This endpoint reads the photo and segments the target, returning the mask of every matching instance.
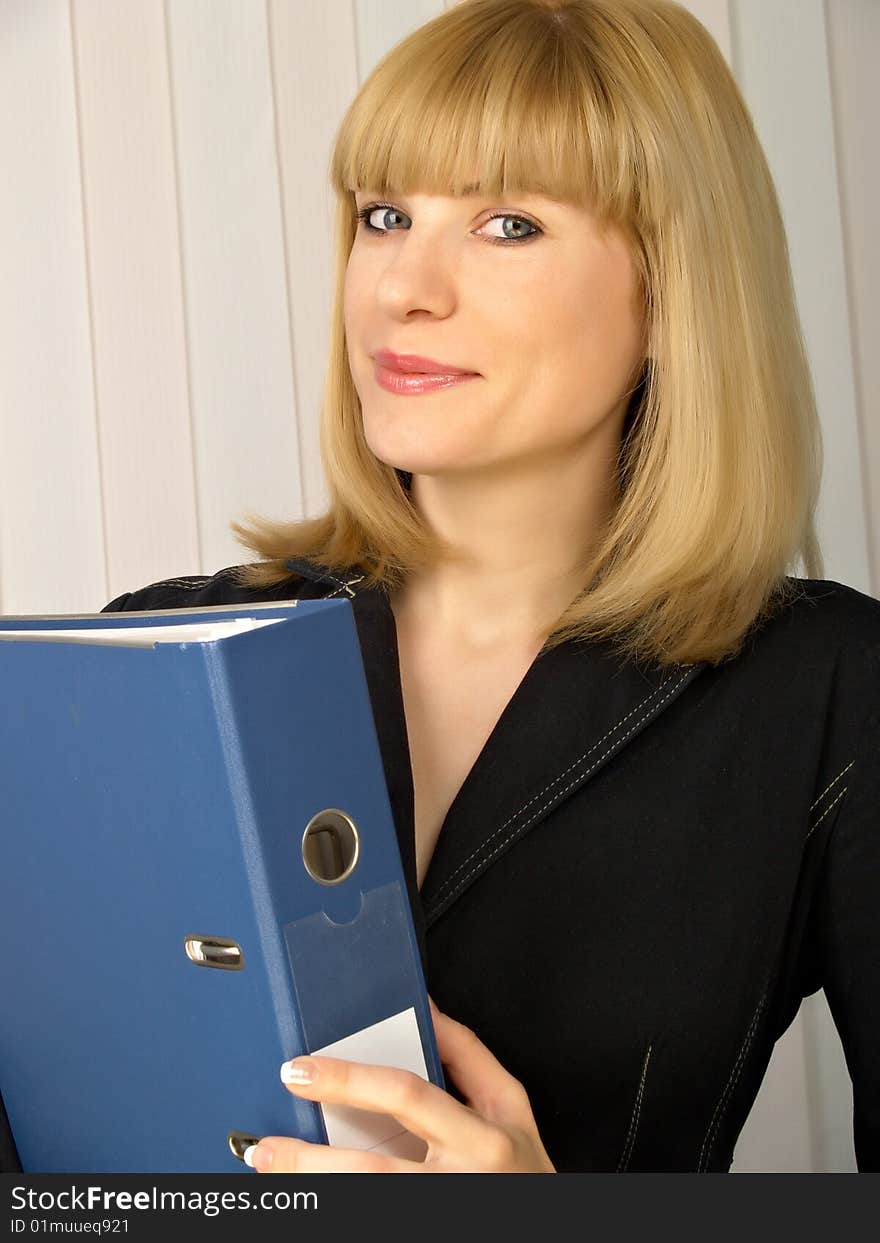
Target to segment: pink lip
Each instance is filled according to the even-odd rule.
[[[377,361],[374,368],[375,379],[379,386],[388,391],[400,395],[420,395],[455,386],[480,377],[475,373],[455,373],[441,374],[419,373],[406,373],[384,366]]]
[[[373,355],[374,361],[382,367],[401,373],[409,374],[414,373],[449,376],[458,375],[473,375],[477,374],[455,366],[428,358],[412,354],[399,354],[386,350],[379,350]]]

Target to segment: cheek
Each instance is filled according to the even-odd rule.
[[[624,307],[603,303],[594,291],[581,290],[569,292],[568,299],[558,295],[535,318],[536,328],[514,354],[516,374],[510,377],[509,401],[503,404],[513,435],[545,443],[558,437],[563,442],[595,426],[613,412],[632,383],[633,370],[641,360],[641,323]],[[570,300],[579,297],[584,300],[581,306]]]
[[[534,337],[519,354],[518,366],[527,382],[539,383],[545,390],[555,390],[560,400],[569,400],[573,394],[603,403],[606,397],[614,397],[616,389],[626,384],[628,374],[638,353],[640,334],[637,326],[616,307],[609,306],[591,295],[590,300],[579,305],[570,301],[565,306],[559,298],[553,308],[548,307],[541,318],[540,336]]]
[[[565,388],[593,396],[599,406],[616,401],[629,383],[633,371],[640,363],[643,352],[643,321],[629,269],[596,274],[596,280],[563,282],[550,303],[541,307],[542,335],[547,357],[556,366],[559,384]]]
[[[344,276],[342,295],[344,321],[347,329],[352,327],[351,321],[357,310],[359,300],[357,294],[357,280],[350,267]]]
[[[343,313],[346,326],[360,324],[375,300],[374,296],[376,277],[367,270],[366,266],[353,255],[350,258],[344,274],[342,291]]]
[[[342,308],[346,350],[350,369],[357,386],[361,387],[368,376],[372,374],[372,363],[367,355],[367,351],[375,334],[370,329],[371,310],[366,286],[358,274],[347,272],[343,283],[342,296]]]

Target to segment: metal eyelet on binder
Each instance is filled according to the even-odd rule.
[[[192,935],[184,938],[184,947],[188,958],[197,965],[228,970],[242,970],[244,965],[243,953],[239,944],[232,939],[220,937],[205,937]]]
[[[360,837],[356,824],[348,814],[336,808],[327,808],[312,817],[305,829],[302,841],[302,858],[309,875],[320,884],[329,885],[341,883],[351,875],[357,865],[360,851]]]
[[[227,1137],[230,1150],[237,1159],[244,1161],[244,1153],[249,1146],[259,1144],[262,1137],[248,1133],[237,1131],[231,1131]]]

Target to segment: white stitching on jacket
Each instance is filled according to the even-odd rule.
[[[503,829],[520,815],[529,805],[555,785],[569,772],[594,751],[602,742],[613,734],[626,720],[658,694],[670,679],[670,674],[649,696],[633,709],[586,752],[510,817],[470,854],[455,870],[439,889],[433,904],[434,910],[441,902],[441,895],[453,882],[458,873],[477,855],[484,851],[488,845]],[[550,804],[557,795],[553,796],[537,810],[524,824],[520,826],[459,881],[453,893],[457,893],[475,871],[483,864],[492,858],[518,833],[528,827]],[[564,794],[589,775],[618,744],[623,742],[654,709],[652,708],[636,721],[627,733],[596,759],[591,767],[572,781],[559,794]],[[691,675],[685,674],[659,703],[665,702]]]
[[[624,1172],[628,1166],[639,1121],[644,1087],[647,1069],[653,1045],[649,1044],[644,1060],[635,1104],[625,1145],[616,1172]]]
[[[841,791],[825,810],[822,814],[809,829],[804,840],[806,841],[825,817],[847,792],[848,787],[844,787]]]
[[[319,598],[326,599],[332,598],[344,589],[348,594],[349,598],[354,598],[356,593],[351,590],[351,586],[361,581],[366,575],[361,575],[357,577],[343,581],[337,579],[332,576],[327,575],[335,582],[339,585],[332,591]]]
[[[218,577],[227,571],[222,570],[216,575],[200,575],[168,579],[149,584],[145,590],[163,587],[173,587],[190,590],[199,589],[212,580],[212,577]],[[321,598],[330,598],[344,589],[352,599],[355,593],[351,590],[351,586],[362,581],[365,575],[361,575],[343,581],[331,575],[327,575],[337,586],[334,591]]]
[[[149,585],[148,589],[162,587],[178,587],[186,589],[197,589],[203,586],[210,581],[211,576],[193,576],[196,581],[187,580],[182,578],[163,580]]]
[[[811,811],[815,808],[824,796],[843,775],[852,767],[855,762],[853,759],[829,784],[816,799],[809,809]]]
[[[757,1022],[767,996],[766,988],[753,1015],[744,1041],[721,1096],[717,1104],[701,1149],[697,1169],[697,1173],[705,1171],[718,1129],[727,1107],[724,1100],[730,1095],[738,1080],[744,1059],[751,1042]]]

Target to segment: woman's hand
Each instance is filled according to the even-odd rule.
[[[440,1061],[468,1103],[464,1105],[437,1086],[408,1071],[326,1057],[295,1058],[294,1065],[309,1061],[319,1072],[310,1084],[286,1085],[297,1096],[317,1102],[347,1105],[393,1116],[411,1133],[422,1138],[429,1147],[422,1162],[276,1136],[265,1137],[247,1152],[248,1163],[261,1172],[284,1173],[353,1172],[394,1173],[487,1172],[556,1173],[541,1141],[526,1092],[521,1083],[505,1070],[471,1030],[441,1012],[430,1001]]]

